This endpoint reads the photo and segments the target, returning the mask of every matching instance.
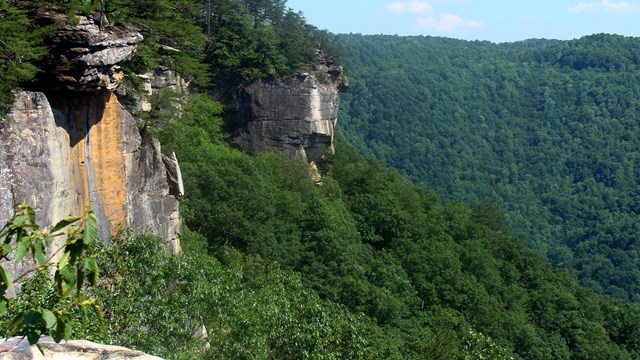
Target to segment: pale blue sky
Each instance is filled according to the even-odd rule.
[[[612,33],[630,36],[640,36],[640,0],[422,0],[287,0],[288,7],[303,12],[308,22],[322,29],[326,29],[334,33],[421,35],[443,36],[471,40],[487,40],[495,42],[507,42],[535,38],[559,39],[563,40],[576,38],[595,33]]]

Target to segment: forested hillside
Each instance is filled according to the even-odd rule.
[[[164,239],[124,229],[95,253],[101,274],[94,288],[88,290],[90,309],[74,307],[53,285],[49,270],[42,268],[24,282],[20,294],[9,302],[0,322],[1,335],[52,333],[127,346],[171,359],[636,359],[640,357],[640,308],[580,286],[575,275],[556,269],[509,230],[499,209],[489,201],[474,207],[412,184],[382,162],[364,159],[344,138],[336,141],[336,151],[317,164],[323,178],[314,181],[309,164],[272,153],[251,156],[228,147],[222,105],[209,96],[217,83],[283,76],[305,69],[328,36],[305,22],[302,15],[288,10],[282,0],[161,1],[113,0],[91,5],[84,1],[48,2],[52,10],[73,13],[96,11],[143,32],[147,41],[128,65],[128,90],[135,89],[134,74],[161,66],[175,66],[194,82],[194,92],[181,98],[157,96],[149,113],[141,114],[141,132],[157,136],[165,152],[175,152],[181,164],[185,193],[181,198],[183,256],[169,256],[163,249]],[[24,69],[19,78],[0,73],[8,88],[37,87],[39,59],[48,45],[46,34],[34,33],[42,38],[24,38],[24,33],[12,34],[2,21],[0,31],[4,38],[2,67]],[[447,69],[447,63],[458,61],[502,78],[502,70],[522,71],[520,65],[483,64],[476,59],[500,46],[436,40],[467,45],[478,54],[475,61],[444,57],[445,43],[431,56]],[[375,86],[379,90],[395,89],[395,96],[383,99],[390,110],[393,106],[430,103],[407,92],[399,79],[418,75],[421,67],[402,75],[399,69],[385,72],[390,80]],[[0,2],[0,17],[21,23],[25,29],[52,31],[29,19],[43,2]],[[433,82],[454,91],[453,78],[467,79],[470,88],[479,92],[458,97],[492,109],[498,89],[473,85],[477,77],[461,72]],[[355,88],[345,104],[374,112],[383,110],[368,92],[374,87],[374,78],[364,81],[353,66]],[[461,137],[433,137],[432,141],[477,144],[479,153],[503,133],[492,132],[484,144]],[[533,58],[545,42],[520,44],[516,53]],[[480,108],[455,109],[462,121],[472,116],[486,116]],[[453,152],[428,166],[443,166],[458,161]],[[528,85],[514,82],[508,87],[515,100]],[[75,326],[61,328],[49,314],[54,311]],[[475,126],[475,133],[489,134],[489,120]],[[399,128],[379,130],[404,140]],[[381,61],[386,57],[363,53],[364,60]],[[27,224],[41,238],[49,235],[35,225]],[[200,339],[196,332],[206,326],[209,335]],[[23,43],[24,57],[12,44]],[[354,117],[345,122],[353,129],[357,124]],[[441,125],[449,118],[443,109]],[[525,235],[531,223],[522,222]],[[387,44],[396,56],[402,52]],[[510,215],[512,227],[520,221]],[[389,120],[398,112],[386,111]],[[363,116],[374,125],[377,118]],[[549,86],[551,94],[562,88]],[[539,139],[531,148],[546,143]],[[513,173],[514,179],[527,173]]]
[[[320,186],[310,179],[308,164],[271,154],[250,156],[228,148],[220,135],[221,119],[209,115],[220,111],[205,98],[194,98],[182,117],[159,132],[164,144],[181,158],[186,191],[183,201],[186,225],[193,231],[185,241],[186,254],[233,270],[241,281],[225,291],[203,279],[198,287],[221,295],[201,298],[198,313],[216,338],[209,354],[245,358],[248,353],[268,354],[261,358],[337,357],[342,358],[403,359],[480,358],[481,354],[496,359],[542,359],[637,358],[640,312],[636,305],[625,305],[579,285],[573,275],[553,269],[547,261],[505,230],[500,213],[490,206],[474,209],[460,202],[447,203],[407,181],[381,163],[362,159],[346,142],[337,142],[337,153],[319,167],[325,175]],[[228,315],[227,291],[240,291],[238,306],[232,311],[244,321]],[[314,306],[304,306],[295,299],[307,298]],[[266,314],[279,314],[275,319]]]
[[[640,211],[638,186],[640,171],[638,114],[640,110],[640,39],[601,34],[570,41],[536,40],[499,44],[427,37],[339,35],[337,39],[344,49],[351,82],[351,91],[342,98],[341,128],[349,140],[365,154],[385,161],[407,177],[450,200],[465,200],[479,207],[497,206],[504,211],[507,225],[555,264],[576,273],[583,284],[626,301],[639,302],[640,284],[638,228]]]

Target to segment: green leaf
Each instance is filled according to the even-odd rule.
[[[3,257],[9,254],[13,251],[13,249],[10,244],[2,244],[1,249],[1,256]]]
[[[44,323],[43,318],[41,313],[35,312],[29,312],[24,314],[23,319],[24,317],[24,323],[27,328],[32,328],[37,327],[42,324]]]
[[[68,265],[64,266],[61,270],[60,268],[60,273],[66,282],[75,282],[75,274],[72,266]]]
[[[62,296],[67,297],[73,290],[76,282],[76,278],[74,270],[70,265],[66,265],[65,267],[59,270],[60,277],[55,279],[58,281],[58,285]]]
[[[23,328],[24,324],[24,314],[20,313],[15,316],[13,320],[7,328],[7,333],[12,335],[17,333],[19,330]]]
[[[83,252],[83,247],[79,244],[74,244],[76,245],[71,245],[67,246],[67,249],[69,249],[70,255],[70,264],[75,266],[80,260],[82,258]]]
[[[68,251],[64,253],[60,260],[58,264],[58,269],[62,269],[66,267],[69,264],[70,252]]]
[[[47,328],[49,329],[53,329],[56,324],[57,319],[56,318],[55,314],[50,310],[46,309],[42,309],[42,318],[45,322]]]
[[[65,322],[64,325],[64,336],[67,341],[71,336],[72,328],[72,327],[70,322]]]
[[[77,243],[78,242],[78,238],[74,236],[72,236],[69,232],[66,242],[67,245],[73,245]]]
[[[28,252],[29,248],[29,243],[28,239],[19,239],[21,240],[17,242],[15,252],[16,250],[15,257],[16,255],[15,261],[17,262],[21,261]]]
[[[27,338],[29,342],[30,345],[35,345],[37,344],[40,337],[40,335],[38,332],[34,331],[30,331],[28,332],[27,333]],[[41,353],[43,353],[39,346],[38,348],[40,349]]]
[[[97,262],[95,258],[94,257],[90,257],[86,259],[85,264],[85,271],[87,272],[88,276],[87,276],[89,281],[92,286],[95,286],[97,282],[99,271]]]
[[[12,235],[11,237],[10,233],[12,232],[10,229],[5,231],[1,233],[0,234],[0,238],[3,238],[6,246],[9,242],[10,243]]]
[[[79,294],[81,293],[84,280],[85,274],[81,267],[78,267],[77,270],[76,290],[76,293]]]
[[[16,237],[17,238],[15,242],[20,243],[24,242],[31,245],[32,243],[32,236],[31,236],[23,229],[21,229],[17,232]]]
[[[36,223],[35,212],[30,206],[28,206],[25,204],[24,206],[25,212],[28,216],[28,217],[30,224],[34,224]]]
[[[67,297],[73,291],[75,283],[67,283],[65,282],[61,284],[61,293],[62,297]]]
[[[7,300],[5,299],[1,299],[0,302],[0,317],[4,316],[6,314],[7,310]]]
[[[65,331],[65,326],[64,322],[60,321],[56,321],[56,328],[52,331],[51,335],[53,339],[56,343],[58,343],[64,339]]]
[[[25,224],[26,218],[23,214],[16,214],[14,218],[11,222],[10,227],[14,229],[22,227]]]
[[[38,265],[42,265],[46,263],[46,258],[42,241],[39,238],[35,243],[35,257]]]
[[[3,282],[1,283],[6,284],[6,287],[9,288],[13,285],[13,280],[11,274],[2,267],[0,265],[0,282]]]
[[[61,230],[66,227],[74,223],[80,219],[79,217],[74,216],[70,216],[61,220],[57,223],[54,226],[51,231],[52,236],[56,236],[56,232]]]
[[[92,249],[95,245],[97,241],[98,237],[98,232],[96,218],[94,211],[89,210],[87,213],[87,217],[85,221],[84,228],[83,239],[85,246],[86,246]]]

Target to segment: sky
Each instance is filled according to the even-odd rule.
[[[509,42],[535,38],[542,38],[566,40],[596,33],[608,33],[629,36],[640,36],[640,0],[287,0],[287,6],[296,11],[302,11],[308,23],[335,33],[418,35],[442,36],[470,40],[488,40],[494,42]]]

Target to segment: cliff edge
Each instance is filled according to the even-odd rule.
[[[80,16],[78,24],[72,27],[62,27],[53,38],[53,50],[46,60],[47,73],[39,84],[42,92],[16,92],[14,107],[0,123],[0,222],[5,222],[11,215],[15,204],[25,202],[35,208],[40,226],[50,226],[65,216],[82,214],[90,205],[97,215],[101,239],[107,239],[122,227],[129,227],[135,231],[155,233],[166,239],[168,253],[180,254],[180,218],[175,186],[170,186],[167,178],[180,178],[175,174],[168,174],[158,141],[138,127],[136,120],[119,102],[114,90],[122,83],[123,74],[118,64],[134,56],[136,46],[142,39],[142,35],[91,17]]]
[[[250,154],[277,150],[282,151],[289,157],[300,158],[308,162],[318,162],[326,151],[333,152],[334,130],[338,119],[339,93],[348,90],[348,82],[342,67],[326,54],[318,51],[318,61],[309,72],[297,74],[288,78],[272,80],[256,80],[242,87],[237,98],[237,120],[232,125],[235,129],[232,144]]]

